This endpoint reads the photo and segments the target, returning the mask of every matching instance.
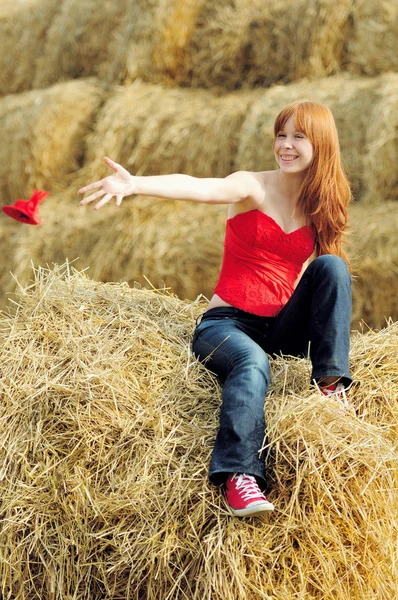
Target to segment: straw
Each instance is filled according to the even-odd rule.
[[[33,83],[37,58],[43,50],[43,39],[58,9],[58,3],[51,0],[2,0],[0,6],[0,39],[2,50],[0,54],[0,96],[12,94],[31,89]]]
[[[355,75],[361,74],[372,77],[384,72],[393,72],[398,70],[398,56],[396,50],[396,41],[398,33],[398,3],[387,0],[381,0],[376,3],[371,0],[360,0],[352,4],[351,12],[352,24],[350,34],[347,40],[347,52],[349,59],[348,70]]]
[[[29,198],[34,188],[52,191],[63,188],[68,181],[68,175],[75,172],[82,163],[85,150],[84,140],[92,123],[93,116],[101,101],[101,90],[94,80],[72,81],[54,86],[46,90],[36,90],[15,95],[9,95],[0,100],[0,130],[3,143],[0,152],[0,194],[3,204],[11,204],[18,198]]]
[[[350,239],[350,255],[353,260],[354,269],[357,275],[353,284],[353,317],[352,322],[356,328],[361,319],[370,326],[376,328],[385,327],[387,319],[398,320],[397,288],[398,276],[398,251],[396,241],[398,226],[398,207],[396,201],[372,207],[371,220],[369,216],[369,207],[358,205],[352,207],[350,212],[353,235]]]
[[[396,362],[398,331],[396,322],[380,332],[357,333],[353,339],[351,361],[353,374],[359,384],[349,393],[352,410],[342,415],[340,407],[309,388],[309,365],[304,359],[280,358],[272,362],[272,390],[266,405],[268,428],[266,447],[269,495],[277,510],[264,518],[239,520],[228,515],[221,492],[207,483],[207,467],[216,432],[220,392],[216,379],[193,358],[189,345],[196,317],[204,309],[204,302],[184,302],[165,292],[129,288],[123,284],[98,284],[67,265],[36,269],[30,286],[19,289],[12,312],[1,319],[1,441],[0,506],[2,525],[0,536],[0,576],[2,597],[51,599],[136,598],[240,600],[266,598],[333,600],[394,597],[397,581],[396,551],[398,518],[396,498],[397,472],[396,432],[398,385]]]

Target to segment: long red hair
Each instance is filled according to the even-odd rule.
[[[316,102],[306,101],[296,101],[285,107],[276,118],[274,126],[274,132],[275,140],[279,131],[283,129],[287,121],[292,117],[296,130],[300,131],[306,135],[313,146],[313,158],[301,187],[298,204],[304,215],[311,221],[316,233],[316,242],[315,251],[316,255],[331,254],[337,255],[345,259],[349,266],[349,261],[346,253],[343,248],[343,238],[348,222],[347,206],[351,198],[350,186],[342,166],[337,128],[331,110],[324,105]]]

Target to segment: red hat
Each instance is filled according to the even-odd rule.
[[[19,199],[12,205],[3,206],[2,210],[7,215],[23,223],[34,225],[41,225],[41,220],[39,216],[39,210],[38,206],[49,194],[49,192],[38,190],[34,190],[33,194],[28,201]]]

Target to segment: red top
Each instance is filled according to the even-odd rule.
[[[314,249],[315,239],[314,230],[309,226],[304,226],[288,234],[270,217],[259,210],[255,209],[237,215],[227,220],[223,262],[215,292],[221,299],[235,307],[250,313],[262,316],[276,316],[294,292],[294,285],[304,263],[311,255]]]

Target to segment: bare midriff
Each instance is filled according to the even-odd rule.
[[[231,307],[232,305],[228,303],[223,300],[216,294],[214,294],[211,299],[207,307],[207,310],[218,307]]]

